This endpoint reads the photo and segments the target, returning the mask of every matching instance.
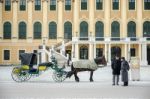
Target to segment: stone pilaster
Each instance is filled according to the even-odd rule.
[[[105,5],[104,8],[105,6],[104,11],[105,23],[105,27],[104,32],[105,30],[104,35],[106,37],[110,37],[111,36],[110,31],[110,27],[111,29],[110,24],[110,8],[111,10],[110,5],[111,4],[110,0],[104,0]]]
[[[105,53],[104,51],[105,55],[104,53],[107,63],[108,61],[108,50],[106,42],[105,45]]]
[[[79,44],[77,42],[75,45],[75,56],[76,60],[79,60]]]
[[[141,58],[142,56],[141,60],[142,58],[141,63],[142,66],[146,66],[147,64],[147,44],[145,43],[143,44],[142,45],[142,55]]]
[[[111,44],[108,44],[108,65],[112,64],[111,63]]]
[[[76,33],[79,33],[79,20],[78,22],[79,18],[79,9],[78,4],[79,6],[79,0],[74,0],[74,4],[73,8],[74,6],[73,11],[74,11],[73,14],[73,21],[74,25],[72,26],[74,26],[73,30],[74,28],[73,33],[74,33],[73,36],[75,36],[80,35]]]
[[[94,55],[93,50],[94,52],[93,48],[93,44],[91,42],[89,45],[89,59],[92,60],[93,58],[93,53]]]
[[[3,28],[3,24],[1,23],[3,23],[2,18],[2,0],[0,0],[0,38],[1,40],[3,36],[3,32],[2,34],[3,30],[1,29],[3,29],[2,26]]]
[[[57,10],[58,14],[57,15],[58,25],[58,30],[57,34],[58,32],[57,39],[60,41],[62,41],[64,33],[63,32],[63,0],[57,0],[57,4],[58,2],[57,6],[58,10],[57,8],[58,12]]]
[[[95,35],[94,28],[95,24],[94,26],[94,2],[96,1],[90,0],[89,1],[89,9],[88,7],[89,11],[89,35],[91,36]]]
[[[48,4],[48,0],[43,0],[43,23],[42,27],[43,25],[42,30],[42,39],[45,40],[46,43],[48,39],[48,25],[47,21],[48,23],[47,18],[47,14]]]
[[[27,33],[27,37],[28,41],[32,41],[33,37],[33,29],[32,16],[32,6],[33,0],[29,0],[27,1],[28,9],[28,22]]]
[[[123,37],[127,37],[127,19],[126,21],[127,14],[127,10],[126,12],[127,6],[127,2],[129,1],[125,0],[121,0],[120,3],[121,1],[121,11],[122,23],[123,23],[121,27],[122,27],[120,30],[120,34],[121,32],[120,36]]]
[[[127,61],[128,59],[128,48],[127,50],[128,47],[126,43],[124,46],[124,56]]]
[[[17,10],[18,6],[18,0],[12,0],[12,4],[13,16],[12,30],[12,40],[15,41],[18,39],[18,21],[17,23],[18,18],[17,20],[18,14]]]
[[[139,34],[136,36],[140,37],[143,37],[143,33],[142,28],[143,28],[142,21],[142,11],[143,7],[142,9],[143,6],[138,6],[137,13],[137,28],[136,26],[137,30],[137,34]],[[144,1],[142,0],[137,0],[137,5],[142,5]],[[142,1],[143,1],[143,2],[142,3]]]

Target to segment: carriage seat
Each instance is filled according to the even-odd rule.
[[[54,65],[50,62],[43,62],[45,63],[40,63],[39,66],[49,66]]]

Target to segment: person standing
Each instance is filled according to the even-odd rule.
[[[121,67],[121,61],[119,57],[117,56],[114,57],[116,58],[112,60],[111,69],[112,67],[113,80],[113,84],[111,85],[116,85],[114,84],[119,85],[119,78]]]
[[[128,86],[128,72],[130,68],[128,63],[123,56],[121,59],[122,63],[121,61],[121,74],[122,80],[124,84],[123,86]]]

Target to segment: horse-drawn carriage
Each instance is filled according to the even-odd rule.
[[[67,72],[68,71],[65,71],[63,66],[59,66],[57,63],[57,61],[53,55],[51,58],[52,62],[46,62],[38,64],[37,63],[37,54],[33,53],[22,53],[21,55],[20,53],[21,65],[15,66],[12,71],[11,75],[13,80],[17,82],[23,82],[28,81],[31,77],[35,76],[39,77],[38,76],[43,73],[42,72],[47,70],[49,69],[53,69],[54,71],[52,76],[54,81],[58,82],[62,82],[63,81],[67,78],[72,76],[73,74],[75,77],[75,79],[78,83],[79,81],[79,77],[78,79],[77,73],[83,71],[90,71],[90,81],[93,81],[93,72],[98,69],[98,65],[101,64],[106,65],[106,62],[105,57],[98,58],[91,60],[80,61],[76,61],[71,64],[71,71]],[[34,68],[35,65],[38,68]]]
[[[47,70],[49,69],[53,69],[54,71],[52,76],[54,81],[59,82],[61,82],[65,80],[66,78],[67,72],[63,70],[65,69],[62,66],[61,68],[57,65],[57,61],[56,61],[55,57],[51,57],[52,62],[46,62],[38,64],[37,63],[37,54],[33,53],[22,53],[21,55],[20,53],[21,65],[15,66],[12,71],[11,75],[13,80],[17,82],[23,82],[28,81],[31,77],[36,76],[40,76],[38,75],[42,74],[42,72]],[[34,68],[35,65],[38,68]]]

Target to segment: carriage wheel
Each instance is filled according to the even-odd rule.
[[[65,72],[60,72],[54,71],[52,76],[54,81],[57,82],[61,82],[65,80],[66,78],[67,73]]]
[[[28,72],[28,71],[21,70],[21,68],[15,67],[12,71],[11,75],[13,80],[17,82],[23,82],[28,80],[32,77],[31,76]]]

